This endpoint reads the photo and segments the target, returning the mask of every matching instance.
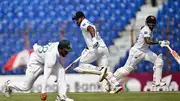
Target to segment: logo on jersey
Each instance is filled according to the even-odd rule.
[[[144,34],[148,34],[147,30],[146,32],[145,30]]]
[[[85,26],[87,24],[85,23],[82,25]]]

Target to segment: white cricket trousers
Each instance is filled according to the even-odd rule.
[[[140,50],[135,48],[131,48],[129,54],[129,56],[126,62],[124,67],[131,67],[135,68],[137,64],[138,63],[142,60],[146,60],[154,64],[157,58],[157,55],[153,52],[151,50],[143,51]]]
[[[106,67],[108,63],[108,58],[109,52],[107,47],[105,46],[103,47],[101,46],[96,49],[84,49],[82,53],[81,52],[81,56],[80,63],[84,64],[88,64],[93,62],[97,60],[98,64],[98,66],[105,66]]]
[[[8,85],[11,89],[15,89],[19,91],[27,91],[31,89],[35,81],[39,76],[43,74],[44,69],[44,65],[38,61],[40,59],[36,53],[34,52],[32,52],[29,61],[27,65],[27,68],[24,79],[21,80],[24,80],[23,83],[14,82],[10,82]],[[57,76],[58,84],[58,93],[64,95],[66,95],[67,89],[66,83],[65,80],[65,73],[64,69],[60,63],[58,62],[56,62],[56,64],[54,66],[51,74]]]
[[[131,48],[130,51],[129,56],[124,67],[124,71],[125,69],[127,74],[128,74],[134,69],[135,69],[136,64],[140,62],[142,60],[146,60],[154,64],[153,69],[154,73],[153,74],[153,81],[155,85],[159,85],[161,83],[162,75],[163,63],[162,54],[159,54],[158,56],[153,52],[151,50],[143,51],[140,50],[135,48]]]
[[[101,74],[100,69],[101,71],[102,67],[106,67],[107,69],[108,65],[108,58],[109,52],[106,46],[103,47],[101,46],[96,49],[84,49],[82,53],[81,54],[80,62],[79,66],[74,69],[76,71],[82,73],[95,74],[99,75]],[[90,63],[94,62],[95,61],[97,60],[97,62],[98,66],[91,65]]]

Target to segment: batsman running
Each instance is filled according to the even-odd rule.
[[[153,78],[153,85],[151,86],[163,86],[167,84],[161,81],[162,77],[163,62],[162,55],[162,54],[157,55],[149,49],[150,44],[151,45],[155,45],[160,44],[161,47],[165,47],[168,43],[169,45],[169,41],[158,41],[158,42],[151,40],[151,39],[153,32],[154,29],[156,25],[156,18],[153,16],[151,15],[146,18],[145,25],[141,28],[140,33],[138,37],[137,41],[134,46],[130,49],[129,54],[129,56],[124,66],[116,70],[113,76],[107,76],[107,77],[110,81],[114,81],[110,79],[114,76],[117,80],[118,80],[125,76],[126,76],[132,71],[135,69],[137,63],[138,63],[142,60],[146,60],[154,64],[153,71],[154,71]]]
[[[33,47],[34,52],[32,54],[31,52],[30,58],[27,65],[27,69],[25,75],[24,82],[20,84],[21,83],[16,83],[9,80],[5,83],[5,87],[4,92],[7,97],[10,97],[11,93],[13,89],[20,91],[27,91],[31,89],[34,83],[38,77],[44,73],[43,79],[42,86],[41,96],[40,96],[43,101],[47,99],[46,89],[47,85],[47,81],[50,76],[52,74],[57,76],[58,84],[58,95],[55,101],[75,101],[72,99],[68,98],[66,94],[67,90],[65,78],[65,71],[61,64],[57,61],[60,56],[65,57],[68,53],[72,51],[72,49],[70,46],[70,42],[67,40],[63,40],[59,42],[48,43],[47,45],[43,46],[42,46],[35,44]]]
[[[100,75],[99,80],[100,82],[104,80],[107,73],[108,61],[108,57],[109,53],[108,49],[106,45],[100,36],[99,33],[94,25],[86,19],[84,13],[80,11],[78,11],[72,19],[73,20],[75,20],[77,25],[81,27],[80,28],[82,32],[84,38],[87,45],[87,48],[82,51],[81,55],[80,62],[79,66],[74,69],[76,71],[82,73],[86,73],[91,74]],[[122,87],[118,84],[113,84],[115,85],[114,88],[115,92],[119,91]],[[89,64],[95,61],[97,60],[98,64],[98,66],[93,66],[95,65]]]

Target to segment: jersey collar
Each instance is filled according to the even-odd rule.
[[[58,46],[56,49],[56,56],[59,57],[60,57],[59,51],[58,50]]]
[[[82,24],[86,21],[87,21],[86,17],[81,23],[80,26],[82,26]]]

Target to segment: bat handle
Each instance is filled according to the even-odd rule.
[[[165,46],[172,52],[173,51],[169,45]]]
[[[81,56],[79,57],[74,61],[67,67],[66,66],[65,71],[67,71],[73,66],[80,60]]]

